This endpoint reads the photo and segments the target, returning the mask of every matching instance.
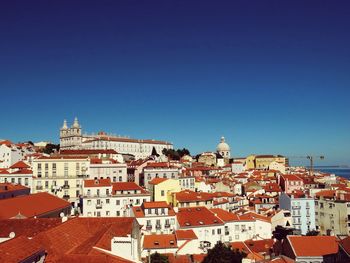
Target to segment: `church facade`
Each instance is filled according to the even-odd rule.
[[[79,123],[77,118],[75,118],[73,124],[69,127],[66,120],[64,120],[63,125],[60,130],[60,149],[112,149],[116,151],[121,154],[133,155],[136,159],[145,158],[151,155],[153,147],[155,148],[158,154],[161,154],[164,148],[169,149],[173,149],[173,144],[169,142],[157,140],[147,139],[135,139],[108,134],[104,132],[100,132],[97,134],[83,134],[82,129]]]

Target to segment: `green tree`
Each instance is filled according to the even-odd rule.
[[[293,229],[283,227],[283,226],[278,225],[278,227],[277,225],[274,232],[273,230],[273,237],[280,241],[284,239],[289,235],[292,235],[293,233]]]
[[[56,151],[58,152],[60,148],[60,145],[59,144],[55,145],[57,144],[47,144],[43,150],[44,153],[49,154],[50,154]]]
[[[190,155],[190,154],[189,150],[185,148],[181,149],[173,150],[175,149],[168,149],[164,148],[162,151],[163,154],[172,160],[179,160],[185,155]]]
[[[157,253],[153,253],[150,257],[150,261],[152,261],[149,263],[169,263],[168,257],[164,255],[162,255],[156,252]]]
[[[229,246],[228,246],[221,242],[218,242],[213,248],[209,250],[207,256],[204,258],[203,263],[241,263],[243,258],[247,256],[244,252],[240,252],[238,249],[234,250]]]

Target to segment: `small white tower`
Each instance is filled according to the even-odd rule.
[[[225,138],[223,137],[222,136],[220,142],[217,146],[217,152],[221,155],[226,159],[229,159],[230,157],[230,146],[225,142]]]

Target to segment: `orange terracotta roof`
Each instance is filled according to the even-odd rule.
[[[14,191],[25,190],[30,190],[29,188],[19,184],[5,183],[0,183],[0,193],[2,193]],[[29,194],[30,191],[28,191]],[[0,212],[1,214],[1,210]]]
[[[107,178],[103,179],[88,179],[84,180],[84,187],[110,187],[112,185],[111,182],[110,178]]]
[[[10,173],[16,175],[17,174],[21,175],[22,174],[33,174],[33,171],[29,170],[25,168],[21,169],[17,171]]]
[[[115,150],[111,149],[83,149],[81,150],[60,150],[60,154],[63,155],[90,155],[107,154],[118,154]]]
[[[193,207],[189,208],[180,208],[177,214],[177,216],[178,222],[180,226],[185,228],[205,226],[222,225],[223,221],[219,218],[217,217],[210,211],[205,207]]]
[[[332,198],[336,196],[336,191],[334,190],[324,190],[317,192],[315,196],[318,197]]]
[[[336,254],[338,251],[338,244],[335,236],[287,236],[288,241],[292,247],[296,257],[302,257],[323,256],[325,255]]]
[[[113,189],[112,190],[114,195],[116,192],[117,191],[131,191],[140,190],[142,194],[147,194],[148,192],[146,191],[140,186],[133,182],[113,182],[112,185]]]
[[[0,237],[8,237],[11,232],[14,232],[16,237],[23,235],[28,237],[32,237],[38,234],[43,231],[47,230],[62,224],[62,218],[29,218],[27,219],[23,219],[19,220],[9,219],[0,220]]]
[[[194,232],[194,231],[190,229],[191,230],[176,230],[175,233],[177,240],[189,240],[198,239],[198,238]]]
[[[213,199],[213,195],[209,193],[203,192],[196,192],[188,190],[183,190],[185,191],[182,191],[175,193],[177,201],[180,202],[186,202],[203,201],[208,201]]]
[[[42,156],[36,159],[41,160],[53,160],[68,159],[68,160],[71,159],[76,159],[87,160],[88,158],[87,154],[86,156],[76,156],[60,155],[54,155],[52,156]]]
[[[156,185],[157,185],[169,179],[165,178],[153,178],[149,183],[149,184]]]
[[[292,181],[303,181],[300,177],[294,174],[283,174],[281,175],[285,180]]]
[[[219,208],[213,208],[209,210],[213,213],[214,213],[215,216],[219,217],[222,221],[226,222],[233,221],[238,221],[239,219],[239,217],[235,214]]]
[[[270,223],[271,223],[271,218],[264,216],[253,212],[250,212],[246,213],[240,216],[240,219],[243,220],[259,220],[264,221]]]
[[[22,161],[19,161],[17,162],[11,166],[10,165],[10,169],[18,169],[29,168],[31,167]]]
[[[66,208],[72,206],[69,202],[50,194],[43,192],[44,193],[39,193],[1,200],[0,201],[0,219],[9,219],[19,215],[19,214],[28,218],[31,218],[35,216],[39,217],[48,213],[51,212]]]
[[[144,250],[151,249],[163,249],[176,248],[178,247],[177,244],[176,236],[173,234],[163,234],[159,235],[145,235],[144,237],[143,248]]]
[[[131,262],[120,257],[112,256],[107,257],[107,254],[101,255],[101,251],[97,251],[97,248],[107,250],[111,250],[111,241],[112,237],[126,237],[132,233],[133,224],[137,222],[132,218],[81,218],[77,217],[69,220],[64,223],[39,233],[30,239],[24,238],[18,243],[18,237],[5,242],[0,243],[0,254],[1,256],[11,251],[11,256],[16,255],[21,255],[16,262],[20,261],[34,253],[38,248],[42,248],[48,253],[45,262],[118,262]],[[32,243],[36,246],[31,245]]]
[[[161,208],[166,208],[170,206],[164,201],[155,201],[153,202],[144,202],[143,201],[142,206],[144,209]]]

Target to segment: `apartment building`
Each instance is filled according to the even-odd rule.
[[[48,192],[54,194],[71,202],[77,202],[82,192],[83,179],[88,177],[90,160],[87,156],[70,156],[62,155],[64,156],[56,155],[58,156],[44,157],[44,156],[33,160],[33,193],[42,192]]]
[[[150,201],[150,194],[138,185],[132,182],[113,182],[108,178],[103,179],[92,179],[84,180],[83,190],[82,205],[83,216],[88,217],[130,217],[133,206],[138,206],[145,202]]]

